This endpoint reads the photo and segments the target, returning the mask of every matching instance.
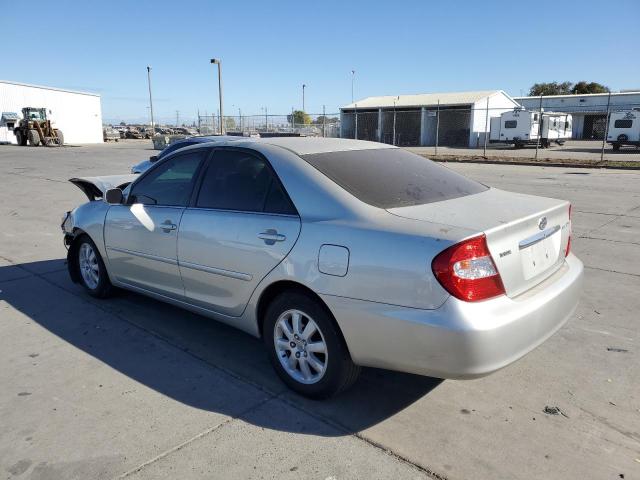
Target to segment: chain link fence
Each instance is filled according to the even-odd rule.
[[[373,141],[414,149],[420,153],[437,156],[494,158],[498,159],[523,158],[535,160],[557,160],[564,163],[591,163],[601,161],[640,162],[640,92],[633,95],[617,94],[535,97],[521,97],[516,99],[519,105],[488,106],[481,101],[469,106],[437,105],[410,108],[350,109],[341,113],[341,137]]]
[[[229,116],[225,115],[223,120],[217,115],[198,115],[197,130],[203,135],[219,134],[251,136],[265,135],[284,136],[288,135],[297,136],[330,137],[336,138],[340,136],[340,114],[336,113],[320,114],[311,114],[306,117],[304,122],[296,121],[298,117],[291,115],[276,115],[267,113],[263,115],[245,115]]]
[[[512,158],[569,162],[627,161],[640,162],[640,92],[628,94],[576,95],[541,97],[516,97],[517,106],[510,102],[494,106],[483,99],[471,105],[426,105],[422,107],[345,109],[339,113],[321,113],[305,115],[304,120],[297,114],[264,114],[226,116],[222,119],[217,115],[198,115],[195,128],[202,135],[220,134],[251,136],[306,136],[335,138],[340,137],[378,142],[408,148],[425,155],[443,157],[483,157],[489,159],[508,160]]]

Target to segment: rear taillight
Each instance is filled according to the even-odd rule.
[[[571,245],[572,226],[571,222],[572,206],[573,205],[569,204],[569,209],[568,213],[569,217],[569,226],[568,224],[569,231],[567,244],[565,253],[565,257],[569,256]]]
[[[456,244],[448,248],[436,256],[432,262],[432,269],[440,284],[452,295],[464,301],[479,301],[494,297],[505,293],[502,281],[487,246],[485,234]]]

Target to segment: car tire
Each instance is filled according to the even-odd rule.
[[[77,241],[78,243],[75,250],[76,256],[76,262],[78,273],[78,278],[81,284],[90,295],[97,298],[107,298],[113,292],[113,287],[109,279],[105,265],[95,244],[87,235],[83,235]]]
[[[360,369],[352,360],[343,337],[332,315],[320,301],[301,291],[289,291],[279,295],[268,306],[264,320],[263,339],[272,364],[278,375],[287,386],[303,396],[315,399],[324,399],[334,396],[350,387],[357,379]]]

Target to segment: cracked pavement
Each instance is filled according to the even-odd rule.
[[[581,169],[505,165],[449,164],[451,168],[494,187],[573,201],[573,250],[586,265],[584,293],[574,317],[552,338],[522,360],[489,377],[471,381],[446,381],[367,368],[354,388],[332,401],[318,402],[303,399],[288,391],[274,375],[260,341],[227,326],[132,293],[122,292],[108,301],[94,300],[68,279],[59,225],[61,214],[85,200],[82,192],[65,180],[74,176],[127,173],[130,166],[153,153],[145,141],[129,141],[116,144],[53,149],[0,146],[0,217],[4,222],[0,244],[0,479],[166,478],[374,478],[499,479],[640,478],[640,356],[638,347],[640,294],[640,171]]]

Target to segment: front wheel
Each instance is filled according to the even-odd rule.
[[[79,239],[79,243],[77,247],[77,265],[79,276],[81,283],[90,295],[99,298],[106,298],[111,292],[113,288],[108,277],[105,265],[95,244],[89,237],[85,235]]]
[[[354,383],[361,369],[353,363],[343,338],[331,315],[321,303],[310,295],[298,291],[283,293],[272,302],[266,312],[263,334],[265,345],[268,350],[271,362],[280,378],[293,390],[304,396],[318,399],[331,397],[348,388]]]

